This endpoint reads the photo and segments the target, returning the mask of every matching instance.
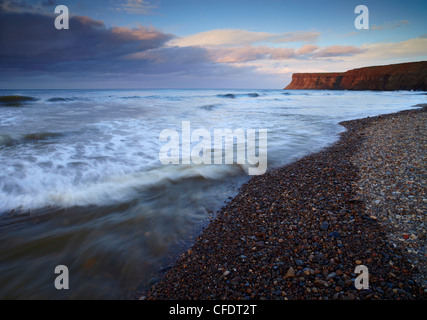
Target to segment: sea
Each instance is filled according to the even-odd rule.
[[[249,163],[177,163],[165,164],[160,161],[160,151],[170,140],[159,139],[163,129],[176,132],[182,149],[183,123],[190,123],[192,131],[202,129],[214,135],[215,129],[267,130],[267,171],[286,165],[335,143],[344,129],[338,122],[400,111],[427,102],[426,92],[397,91],[389,92],[360,91],[188,89],[184,90],[171,89],[109,90],[0,90],[0,299],[133,299],[136,293],[155,283],[213,219],[219,209],[237,194],[240,186],[251,178],[248,172]],[[68,269],[68,290],[56,285],[59,276],[63,285],[65,273],[54,273],[58,265]],[[191,141],[191,147],[198,145],[198,141]]]

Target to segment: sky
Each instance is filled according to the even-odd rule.
[[[360,67],[427,60],[427,1],[409,0],[404,1],[350,0],[333,1],[241,0],[86,0],[1,0],[0,5],[0,89],[78,89],[199,88],[264,88],[279,89],[287,86],[294,72],[340,72]],[[357,5],[365,5],[369,11],[369,29],[357,30],[354,23],[359,14],[354,12]],[[65,5],[69,12],[69,29],[55,29],[55,19],[60,15],[54,11],[57,5]]]

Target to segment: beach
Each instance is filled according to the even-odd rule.
[[[265,314],[260,300],[391,300],[426,300],[427,296],[427,183],[426,162],[427,54],[427,1],[372,1],[362,4],[333,1],[212,1],[130,0],[94,1],[81,5],[81,1],[0,0],[0,300],[191,300],[184,302],[163,302],[169,315]],[[192,300],[256,300],[249,304],[207,303],[208,310]]]
[[[188,299],[195,300],[255,300],[340,299],[347,300],[382,299],[391,300],[427,298],[426,275],[426,142],[427,105],[395,113],[341,122],[346,129],[335,144],[285,166],[254,177],[240,187],[238,195],[225,205],[197,238],[194,243],[163,275],[161,279],[150,288],[138,294],[138,298],[144,300]],[[355,289],[356,266],[366,266],[369,272],[369,288]]]
[[[258,264],[270,270],[264,259],[284,259],[274,253],[262,256],[276,240],[297,250],[311,241],[306,235],[326,237],[315,245],[326,246],[331,241],[344,240],[327,237],[343,219],[335,214],[344,208],[357,220],[360,205],[349,208],[340,188],[346,188],[356,194],[350,197],[363,199],[367,205],[385,207],[380,197],[396,197],[381,188],[370,193],[375,198],[365,200],[359,192],[376,186],[359,184],[324,186],[327,177],[319,176],[323,167],[337,182],[351,174],[353,169],[337,164],[328,159],[298,166],[296,161],[325,150],[336,143],[345,129],[340,122],[398,112],[426,102],[424,93],[407,91],[379,92],[367,91],[279,90],[236,90],[214,89],[134,90],[0,90],[0,225],[0,299],[134,299],[136,292],[146,289],[163,277],[163,273],[193,245],[197,236],[216,218],[227,235],[218,245],[206,243],[207,253],[216,248],[216,255],[228,258],[222,261],[213,258],[213,271],[231,272],[225,281],[252,276],[226,269],[234,258],[233,268],[242,263],[255,272],[253,266]],[[214,164],[162,164],[159,153],[167,144],[159,138],[165,129],[183,137],[184,124],[189,122],[193,133],[200,128],[214,137],[216,130],[268,131],[267,174],[256,176],[236,200],[240,187],[250,180],[249,170],[252,164],[224,164]],[[415,226],[402,232],[395,244],[418,242],[419,221],[405,222],[417,218],[421,214],[411,209],[412,195],[408,194],[407,203],[396,199],[402,210],[393,225]],[[71,289],[58,291],[53,285],[55,268],[58,264],[69,267]],[[390,155],[403,163],[413,156],[420,161],[411,170],[422,164],[422,153],[410,151],[406,154],[399,150],[409,150],[407,141],[396,137],[402,144]],[[307,219],[306,214],[319,213],[306,233],[300,233],[299,222]],[[408,187],[423,190],[424,183],[412,177],[412,172],[408,170]],[[279,233],[274,230],[281,226],[262,224],[262,219],[287,224]],[[285,259],[281,265],[272,264],[285,274],[291,266]],[[416,131],[407,130],[417,137],[424,132],[420,122]],[[363,167],[367,156],[351,160]],[[373,182],[384,178],[371,172],[369,179]],[[399,170],[372,167],[380,173]],[[204,289],[199,297],[213,295]],[[198,138],[191,141],[192,149],[198,145]],[[338,157],[348,162],[353,154],[348,153],[348,157]],[[329,224],[319,230],[324,218]],[[382,218],[371,206],[371,214]],[[303,264],[301,272],[306,268],[317,269]],[[226,204],[225,213],[217,214]],[[403,128],[397,135],[407,135]],[[231,233],[230,228],[236,228],[237,234]],[[420,252],[417,246],[409,249]],[[381,155],[386,150],[376,149]],[[329,200],[323,204],[321,197]]]

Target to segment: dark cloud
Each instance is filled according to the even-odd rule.
[[[0,3],[0,12],[27,12],[36,10],[34,6],[30,4],[23,0],[16,0],[12,1],[8,0],[2,0]]]
[[[42,1],[41,5],[44,7],[49,7],[57,5],[57,1],[55,0],[46,0]]]
[[[41,13],[48,8],[52,7],[57,5],[57,0],[44,0],[40,2],[33,1],[19,0],[2,0],[0,3],[0,12],[11,12],[22,13],[26,12],[31,13]]]
[[[114,69],[114,62],[120,61],[125,56],[133,53],[160,47],[167,41],[173,38],[173,35],[163,33],[158,30],[141,26],[134,29],[117,27],[107,28],[101,21],[97,21],[87,17],[71,17],[69,23],[69,29],[57,30],[54,26],[55,15],[49,15],[34,13],[0,12],[0,68],[6,69],[33,71],[47,71],[52,72],[59,69],[66,71],[78,70],[85,71],[84,67],[94,68],[98,65],[103,65],[107,69]]]
[[[174,46],[172,47],[164,47],[142,51],[127,56],[126,59],[131,60],[146,60],[151,62],[157,66],[160,64],[186,64],[184,65],[207,62],[210,58],[206,50],[207,49],[196,47],[180,47]]]
[[[174,38],[174,35],[164,33],[152,27],[139,26],[138,28],[106,27],[102,21],[97,21],[87,17],[71,16],[68,30],[57,30],[53,23],[57,16],[31,12],[0,12],[0,85],[10,87],[14,84],[25,87],[62,87],[122,87],[126,85],[136,87],[140,84],[144,86],[161,86],[162,81],[167,86],[178,86],[184,83],[188,84],[189,79],[199,78],[198,84],[206,83],[207,79],[220,78],[229,74],[231,78],[245,72],[252,72],[251,68],[234,68],[228,65],[214,62],[206,49],[198,47],[182,47],[166,46],[165,43]]]

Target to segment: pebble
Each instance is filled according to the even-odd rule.
[[[335,231],[334,231],[330,233],[329,236],[335,238],[341,238],[341,234],[339,232]]]
[[[320,227],[320,229],[324,231],[328,230],[329,226],[329,223],[325,222],[323,222]]]
[[[329,280],[334,278],[337,274],[334,272],[332,273],[330,273],[326,278],[326,280]]]
[[[304,266],[304,262],[302,260],[296,259],[298,260],[295,260],[296,265],[299,266]]]
[[[264,241],[258,241],[254,243],[256,244],[255,245],[258,247],[264,247],[265,245]]]
[[[314,274],[314,270],[309,268],[304,268],[303,270],[304,274],[308,276],[312,274]]]
[[[339,299],[350,300],[377,299],[427,299],[427,293],[419,283],[422,279],[413,263],[418,260],[417,267],[424,273],[426,268],[425,245],[425,213],[417,212],[425,207],[425,167],[421,143],[426,136],[420,128],[425,128],[427,111],[425,107],[394,114],[349,121],[340,123],[349,130],[342,132],[340,142],[282,168],[271,170],[261,176],[254,176],[240,188],[239,193],[225,205],[197,238],[191,248],[191,253],[183,253],[157,284],[139,294],[149,300],[212,299],[216,300],[259,299],[310,299],[314,297],[325,300]],[[354,290],[355,266],[362,263],[368,266],[370,272],[369,285],[380,290]],[[233,275],[231,280],[227,280],[231,270]],[[415,255],[409,262],[408,255]],[[403,218],[397,220],[396,213]],[[408,248],[413,253],[405,253]],[[402,237],[406,232],[408,239]]]
[[[290,267],[286,273],[284,277],[284,279],[293,278],[296,276],[295,270],[291,267]]]
[[[425,283],[427,279],[427,244],[419,236],[425,229],[425,205],[426,183],[425,148],[427,141],[427,134],[417,128],[426,128],[427,117],[424,108],[414,113],[408,113],[396,115],[391,115],[384,120],[379,128],[372,126],[368,127],[364,130],[366,139],[358,153],[351,158],[361,171],[361,177],[358,183],[358,197],[364,200],[367,205],[367,213],[378,217],[389,230],[387,235],[388,239],[396,249],[408,252],[411,256],[410,260],[417,261],[417,272],[414,276],[419,284]]]
[[[355,295],[352,293],[348,293],[347,295],[343,296],[343,300],[355,300]]]

